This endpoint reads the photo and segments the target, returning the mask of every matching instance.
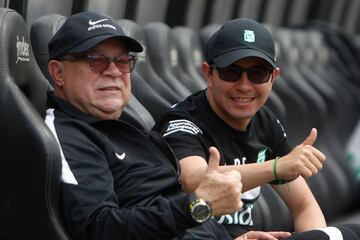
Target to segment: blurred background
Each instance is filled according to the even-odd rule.
[[[74,13],[85,10],[94,10],[111,16],[117,19],[130,19],[136,21],[138,24],[143,25],[149,22],[158,21],[164,22],[171,27],[178,26],[186,26],[198,30],[202,27],[212,23],[223,23],[225,20],[237,17],[248,17],[264,23],[268,23],[274,26],[291,26],[306,23],[313,20],[319,20],[324,21],[336,27],[349,34],[354,34],[359,33],[360,29],[359,23],[360,2],[356,0],[256,0],[151,0],[105,0],[101,1],[97,0],[51,0],[47,1],[43,0],[1,0],[0,5],[17,10],[26,20],[30,24],[37,18],[43,15],[51,13],[58,13],[67,16]]]
[[[278,117],[284,126],[290,143],[294,146],[303,141],[312,127],[317,127],[319,135],[315,146],[326,154],[328,160],[320,173],[309,179],[308,183],[319,203],[329,223],[334,224],[349,222],[360,223],[360,34],[360,0],[142,0],[0,0],[0,7],[15,10],[19,18],[16,23],[8,25],[5,15],[1,19],[0,31],[4,28],[0,41],[0,48],[13,48],[5,40],[13,33],[17,46],[28,47],[28,51],[24,51],[19,63],[8,61],[16,50],[8,52],[0,51],[2,62],[0,74],[8,73],[7,63],[9,65],[11,78],[36,110],[40,111],[44,101],[44,89],[51,89],[52,83],[47,71],[47,45],[48,41],[69,15],[87,10],[94,11],[108,15],[117,20],[127,34],[139,40],[144,47],[144,52],[140,54],[135,70],[132,74],[132,90],[133,96],[122,118],[142,128],[150,129],[158,117],[169,107],[189,95],[206,87],[206,83],[201,72],[201,63],[204,59],[203,47],[207,40],[226,20],[239,17],[251,18],[265,24],[271,32],[275,41],[277,59],[277,63],[281,69],[281,77],[276,80],[271,94],[266,104]],[[288,211],[271,188],[264,186],[254,214],[259,220],[256,227],[267,230],[294,230]],[[14,119],[10,119],[8,125],[2,123],[2,141],[0,146],[8,146],[4,156],[17,160],[22,157],[14,157],[18,152],[16,147],[20,144],[17,139],[12,142],[14,132],[4,133],[13,126]],[[0,201],[0,207],[8,203],[12,187],[6,185],[6,180],[12,177],[10,168],[18,170],[15,165],[6,165],[0,173],[0,188],[10,190],[1,195],[6,197]],[[11,220],[18,221],[12,211],[2,213],[9,229],[11,229]],[[27,161],[35,163],[39,160],[26,154]],[[40,198],[26,199],[34,205],[39,203]],[[5,116],[6,109],[0,106],[1,115]],[[27,176],[28,172],[24,172],[18,176]],[[20,200],[18,206],[14,205],[14,209],[20,209]],[[34,117],[26,117],[30,123]],[[4,96],[5,106],[9,103]],[[44,225],[38,224],[41,230]],[[49,222],[44,218],[45,225]]]

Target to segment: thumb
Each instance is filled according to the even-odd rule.
[[[220,154],[217,148],[212,146],[212,147],[209,148],[209,151],[210,155],[208,161],[208,170],[206,171],[216,170],[218,169],[220,161]]]
[[[309,135],[307,137],[303,142],[301,145],[313,145],[315,142],[317,138],[317,130],[316,128],[312,128]]]

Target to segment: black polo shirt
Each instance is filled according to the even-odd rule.
[[[154,129],[162,134],[170,145],[178,159],[181,159],[192,155],[200,156],[207,160],[209,156],[208,150],[210,146],[216,146],[221,154],[220,165],[237,165],[251,163],[260,163],[276,157],[285,155],[291,151],[291,148],[287,142],[286,134],[280,122],[269,109],[265,107],[261,108],[252,119],[246,131],[240,131],[233,128],[224,122],[212,109],[207,99],[205,89],[190,96],[181,102],[177,104],[163,115],[154,128]],[[223,216],[217,219],[219,223],[227,225],[238,225],[243,228],[247,229],[253,226],[256,219],[253,219],[251,213],[254,206],[253,204],[260,195],[260,187],[258,187],[243,193],[242,198],[244,205],[242,211],[229,215]]]

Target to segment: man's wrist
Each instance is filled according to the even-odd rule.
[[[194,221],[196,221],[198,223],[203,223],[207,221],[211,218],[212,214],[212,210],[209,204],[204,200],[203,199],[196,196],[195,193],[190,193],[189,196],[189,204],[188,209],[190,214]]]

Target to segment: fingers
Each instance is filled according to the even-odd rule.
[[[318,173],[318,171],[322,169],[322,163],[319,161],[311,154],[311,156],[307,157],[308,158],[302,161],[302,165],[303,165],[300,171],[301,173],[300,175],[305,178],[308,178]]]
[[[290,232],[280,231],[272,231],[274,232],[269,232],[267,233],[278,239],[281,238],[279,239],[285,238],[291,236],[291,233]]]
[[[314,148],[313,150],[313,154],[316,158],[317,159],[322,163],[324,163],[325,159],[326,161],[326,156],[320,151],[318,149]]]
[[[302,143],[301,145],[313,145],[315,142],[317,138],[317,130],[316,128],[312,128],[309,135],[307,137]]]
[[[317,154],[314,152],[312,157],[309,159],[311,163],[317,170],[321,170],[323,166],[325,160],[325,156],[319,151],[316,149],[314,149],[322,155],[321,157],[315,155]]]
[[[297,177],[300,175],[304,177],[304,178],[308,178],[318,173],[322,169],[325,159],[326,161],[326,156],[320,151],[311,145],[298,145],[294,150],[284,157],[280,158],[277,172],[278,177],[286,179],[292,179]],[[315,136],[314,133],[314,129],[309,136]],[[309,140],[311,137],[306,138]]]
[[[235,239],[237,240],[246,239],[248,240],[253,239],[270,240],[279,240],[276,237],[267,232],[261,231],[250,231],[242,235]]]
[[[305,146],[304,149],[305,147],[304,151],[308,153],[305,154],[305,161],[303,161],[304,165],[306,168],[302,175],[304,177],[309,177],[316,174],[322,169],[324,162],[326,158],[324,154],[317,149],[311,146]]]
[[[208,162],[208,166],[207,171],[214,171],[218,169],[220,162],[220,154],[217,148],[215,147],[210,147],[209,150],[210,156]]]

